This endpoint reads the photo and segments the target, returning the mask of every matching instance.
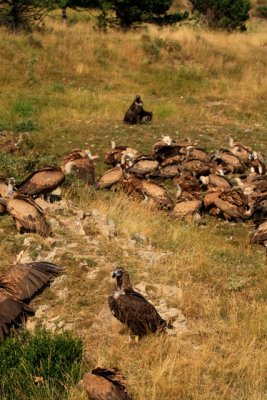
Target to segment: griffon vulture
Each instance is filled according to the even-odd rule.
[[[105,155],[105,159],[104,160],[105,164],[110,165],[116,166],[117,164],[121,164],[121,162],[123,155],[129,155],[133,157],[131,158],[135,158],[137,155],[137,150],[134,149],[127,146],[116,146],[115,142],[111,140],[111,150]]]
[[[89,395],[91,400],[131,400],[127,393],[125,385],[126,383],[126,379],[118,369],[107,369],[98,367],[94,369],[89,373],[85,374],[83,378],[83,385],[86,391]]]
[[[141,338],[150,333],[154,333],[162,331],[168,327],[168,322],[161,318],[161,317],[153,305],[146,300],[144,296],[133,290],[130,280],[129,275],[123,268],[118,268],[113,272],[112,277],[116,278],[117,286],[113,295],[108,297],[108,303],[111,311],[115,317],[117,319],[128,327],[133,335]]]
[[[98,189],[110,188],[114,185],[120,182],[123,177],[123,169],[119,166],[117,166],[105,172],[103,176],[97,180],[96,187]]]
[[[13,322],[25,312],[33,312],[32,308],[23,302],[32,298],[34,294],[44,287],[48,283],[50,282],[52,278],[62,273],[62,269],[57,265],[47,262],[31,262],[33,263],[20,264],[10,267],[5,273],[0,276],[0,340],[2,340]]]
[[[21,234],[25,231],[36,232],[45,237],[49,236],[51,232],[50,226],[48,224],[45,219],[44,212],[41,207],[36,204],[32,199],[24,195],[15,193],[12,197],[9,196],[4,199],[0,199],[0,204],[3,204],[6,208],[8,212],[12,217],[15,223],[17,229]]]
[[[72,162],[72,168],[77,178],[83,180],[87,184],[92,186],[95,182],[95,171],[93,161],[100,158],[97,156],[93,156],[89,150],[85,150],[79,149],[73,151],[69,154],[64,157],[61,165],[65,165],[69,162]]]
[[[23,181],[17,185],[17,193],[24,194],[30,196],[36,196],[45,195],[49,194],[59,187],[64,181],[66,175],[70,173],[74,165],[74,161],[70,161],[58,167],[53,167],[49,166],[41,169],[32,173]]]

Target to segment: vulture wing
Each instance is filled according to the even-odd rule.
[[[56,167],[47,167],[37,171],[36,171],[31,174],[23,181],[17,185],[18,193],[26,194],[30,196],[44,194],[52,191],[58,187],[65,180],[65,176],[61,169]]]
[[[0,341],[4,339],[5,334],[10,330],[8,325],[12,323],[21,313],[26,312],[32,312],[31,308],[22,302],[18,300],[13,297],[4,289],[0,289]]]
[[[127,325],[130,329],[133,334],[140,337],[144,336],[150,332],[155,333],[157,330],[162,329],[167,326],[166,321],[161,318],[154,306],[147,301],[141,294],[134,292],[124,295],[120,295],[116,300],[112,295],[108,299],[108,303],[111,310],[114,316],[121,322]]]
[[[118,183],[122,178],[123,176],[123,171],[121,167],[115,167],[105,172],[105,174],[100,178],[99,179],[96,186],[97,186],[98,189],[109,188],[114,184]]]
[[[62,273],[62,268],[54,264],[47,262],[34,262],[32,263],[22,264],[18,264],[13,266],[0,277],[0,287],[4,288],[11,294],[20,300],[25,300],[30,298],[53,278],[58,275]]]
[[[19,230],[22,228],[26,230],[31,231],[37,232],[43,237],[49,236],[50,232],[50,228],[44,217],[43,210],[32,200],[22,195],[17,195],[16,197],[8,199],[7,204],[7,209],[8,211],[15,221],[17,229]]]
[[[104,369],[100,369],[103,371],[103,374],[94,373],[94,372],[85,374],[83,380],[83,384],[86,391],[89,395],[91,399],[96,400],[131,400],[127,393],[124,387],[115,383],[105,375]]]

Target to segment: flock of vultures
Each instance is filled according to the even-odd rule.
[[[145,202],[148,207],[165,211],[171,219],[190,221],[198,220],[205,213],[229,221],[243,221],[251,219],[255,222],[255,229],[251,236],[251,243],[258,243],[267,247],[267,184],[266,166],[262,154],[240,143],[236,143],[230,139],[228,148],[222,148],[209,152],[188,141],[176,141],[168,136],[164,136],[153,145],[150,154],[140,154],[137,150],[126,145],[116,145],[113,141],[110,150],[105,154],[104,162],[109,168],[99,179],[95,179],[94,161],[99,156],[93,156],[89,150],[79,149],[65,155],[58,166],[49,166],[33,172],[18,184],[12,177],[0,177],[0,214],[9,213],[12,217],[18,232],[35,232],[45,237],[51,235],[51,229],[46,219],[44,211],[35,201],[40,195],[48,201],[60,200],[60,187],[69,173],[73,171],[77,178],[98,190],[121,190],[132,199]],[[34,312],[28,303],[31,298],[55,277],[63,272],[62,268],[54,264],[46,262],[34,262],[26,264],[18,264],[9,268],[0,278],[0,339],[4,339],[12,324],[18,323],[25,314]],[[116,288],[113,294],[107,298],[112,315],[127,326],[132,336],[140,338],[150,333],[161,332],[172,326],[160,316],[153,305],[132,288],[129,275],[123,268],[117,268],[112,275],[116,280]],[[129,400],[123,375],[116,369],[97,368],[84,376],[84,385],[92,399]],[[151,122],[153,116],[151,112],[145,111],[140,96],[136,96],[123,121],[131,124]]]

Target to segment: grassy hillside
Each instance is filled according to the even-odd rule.
[[[27,245],[23,236],[16,235],[10,216],[0,217],[0,268],[4,271],[23,249],[32,260],[50,255],[56,250],[53,260],[66,268],[65,288],[68,294],[65,298],[47,290],[33,302],[36,307],[46,304],[50,307],[42,319],[60,317],[73,332],[83,338],[88,366],[120,367],[128,377],[130,390],[135,400],[219,400],[263,400],[267,399],[266,374],[267,347],[266,302],[266,267],[264,250],[250,246],[248,240],[250,225],[241,223],[225,223],[206,216],[199,225],[180,223],[168,219],[165,213],[146,209],[143,204],[131,201],[122,194],[111,192],[95,192],[74,183],[73,188],[66,188],[65,196],[78,208],[88,213],[95,209],[115,221],[116,237],[105,236],[93,218],[89,218],[85,238],[70,229],[55,225],[53,238],[49,240],[33,235]],[[13,131],[8,135],[17,137],[22,130],[28,132],[20,150],[11,154],[0,153],[0,174],[22,178],[28,172],[44,165],[58,163],[64,153],[75,148],[90,148],[101,157],[96,165],[97,175],[104,171],[103,158],[111,139],[148,153],[158,137],[168,134],[174,139],[191,138],[204,148],[211,149],[227,145],[228,135],[267,154],[267,131],[266,108],[267,86],[267,26],[261,22],[251,24],[246,34],[215,33],[185,26],[178,29],[149,27],[137,32],[123,33],[112,31],[107,34],[96,32],[90,24],[78,23],[66,27],[56,20],[47,22],[46,31],[15,35],[1,30],[0,99],[0,130]],[[187,330],[178,336],[147,337],[138,344],[130,344],[119,324],[114,324],[106,305],[107,296],[112,292],[111,270],[120,264],[128,269],[135,284],[145,282],[151,285],[150,298],[155,304],[162,299],[171,307],[179,307],[187,320]],[[120,121],[136,93],[143,96],[145,108],[154,112],[154,122],[148,126],[126,126]],[[180,298],[153,290],[153,284],[172,285],[182,290]],[[66,394],[70,400],[85,399],[81,388],[74,387]],[[149,251],[161,257],[151,262],[143,255]],[[55,213],[60,219],[65,210],[51,210],[50,217]],[[57,324],[55,331],[62,329]]]

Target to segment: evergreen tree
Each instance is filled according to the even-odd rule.
[[[116,18],[110,20],[127,29],[128,28],[135,24],[139,24],[143,22],[161,24],[172,24],[188,17],[188,13],[181,13],[167,14],[167,13],[173,2],[173,0],[134,0],[136,1],[128,0],[99,0],[99,4],[104,14],[108,18],[108,10],[114,10]]]
[[[46,14],[58,4],[58,1],[54,0],[0,0],[0,25],[4,25],[9,27],[15,30],[21,28],[27,29],[31,29],[31,25],[39,25],[43,20]]]
[[[246,30],[245,22],[249,19],[249,11],[251,7],[250,0],[190,0],[193,6],[193,10],[199,12],[204,18],[209,27],[214,28],[218,28],[230,30],[240,29],[241,30]]]

